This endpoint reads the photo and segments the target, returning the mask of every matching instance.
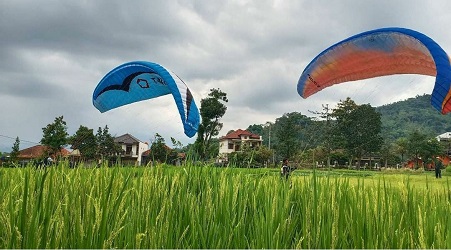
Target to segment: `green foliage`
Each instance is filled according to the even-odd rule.
[[[346,100],[339,103],[336,109],[333,110],[332,115],[336,120],[336,122],[333,133],[334,133],[336,146],[345,150],[346,150],[349,155],[359,158],[366,153],[378,151],[381,147],[383,142],[381,135],[381,120],[380,115],[374,108],[367,104],[361,105],[357,105],[354,101],[348,98]]]
[[[16,137],[15,143],[14,144],[12,148],[12,150],[10,154],[10,157],[12,161],[16,161],[19,154],[20,149],[19,145],[20,147],[20,142],[19,137]]]
[[[451,175],[451,165],[448,165],[445,169],[445,171],[446,175]]]
[[[255,124],[248,126],[248,128],[246,130],[254,134],[261,135],[267,134],[264,128],[264,125],[260,124]],[[268,144],[266,143],[262,143],[266,145]]]
[[[197,132],[198,136],[195,142],[195,147],[199,157],[203,160],[217,156],[218,155],[210,155],[211,151],[210,147],[212,142],[211,139],[218,135],[223,125],[220,120],[224,115],[227,109],[226,103],[228,103],[227,94],[223,92],[219,89],[211,89],[207,97],[201,100],[200,114],[202,121]]]
[[[415,130],[408,135],[407,142],[407,152],[411,158],[416,159],[422,159],[426,163],[431,162],[434,156],[441,155],[444,149],[440,142],[434,138],[428,137],[428,135],[421,132],[417,130]]]
[[[72,149],[78,149],[83,158],[88,159],[95,159],[98,146],[97,147],[96,137],[93,132],[93,129],[90,129],[84,126],[80,125],[79,129],[76,132],[73,136],[69,137],[68,141],[71,146]]]
[[[99,127],[96,135],[95,136],[95,140],[97,144],[97,156],[100,158],[105,158],[113,157],[118,154],[121,154],[123,150],[122,150],[121,146],[115,143],[114,141],[114,137],[109,133],[109,129],[107,125],[105,125],[104,130],[103,128]]]
[[[153,141],[150,148],[151,155],[151,159],[154,161],[161,163],[166,163],[173,164],[177,158],[177,152],[166,145],[163,137],[157,133],[156,133]],[[175,140],[172,140],[172,142],[177,144]]]
[[[298,112],[294,112],[290,113],[286,113],[281,117],[276,119],[274,126],[274,134],[277,139],[276,143],[273,144],[279,158],[286,158],[291,159],[298,151],[312,146],[311,142],[315,137],[316,134],[314,132],[316,127],[313,121],[308,117]]]
[[[403,137],[407,138],[412,131],[416,130],[431,137],[434,137],[438,135],[451,130],[451,115],[443,115],[431,106],[431,95],[426,94],[421,96],[418,96],[394,103],[375,108],[381,114],[382,126],[382,134],[385,140],[392,142]]]
[[[409,143],[407,139],[408,138],[402,137],[400,138],[399,138],[393,143],[393,147],[392,148],[394,153],[400,155],[401,157],[401,162],[404,162],[404,157],[408,152]]]
[[[60,151],[63,147],[67,145],[68,136],[66,123],[63,119],[63,116],[59,116],[61,117],[56,117],[53,123],[49,124],[44,128],[42,128],[43,134],[41,141],[42,144],[48,146],[49,150],[50,150],[49,154],[55,154]]]
[[[254,167],[264,167],[269,163],[273,156],[273,152],[263,145],[256,148],[253,148],[246,144],[241,145],[241,151],[237,152],[230,153],[228,157],[230,166],[253,168]]]

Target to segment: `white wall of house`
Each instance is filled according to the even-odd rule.
[[[256,146],[261,146],[262,144],[262,138],[258,139],[251,139],[247,136],[242,135],[241,137],[240,135],[240,139],[234,139],[236,140],[228,139],[220,140],[219,154],[226,154],[231,153],[236,151],[236,145],[240,145],[240,148],[246,143],[250,144],[255,143]]]
[[[139,142],[138,149],[139,147],[139,152],[137,153],[138,157],[138,165],[141,165],[143,151],[144,152],[149,149],[148,144],[141,142]]]
[[[141,165],[142,157],[143,151],[144,153],[147,149],[148,151],[148,144],[141,142],[139,142],[135,144],[123,144],[121,145],[122,149],[125,153],[123,154],[126,156],[137,158],[137,165]]]
[[[220,140],[219,154],[226,154],[231,153],[235,151],[234,148],[234,144],[232,140],[230,139]],[[231,149],[229,148],[229,144],[231,144],[233,145]]]

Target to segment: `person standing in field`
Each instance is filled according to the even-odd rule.
[[[441,178],[441,170],[443,166],[443,164],[438,156],[437,155],[435,162],[434,161],[435,167],[435,174],[436,178]]]
[[[288,159],[284,158],[283,161],[281,169],[281,177],[284,177],[287,181],[290,171],[290,169],[288,165]]]

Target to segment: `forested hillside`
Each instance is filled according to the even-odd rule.
[[[431,136],[435,136],[447,132],[451,132],[451,114],[443,115],[431,106],[430,101],[431,95],[423,95],[375,108],[382,116],[382,125],[383,137],[389,141],[395,140],[401,137],[407,137],[408,134],[416,129]]]

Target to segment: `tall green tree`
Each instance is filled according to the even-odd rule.
[[[409,143],[407,138],[403,137],[399,138],[394,142],[394,148],[393,146],[394,153],[400,155],[401,157],[401,162],[403,163],[404,161],[404,157],[408,151],[408,147]]]
[[[321,120],[316,121],[316,128],[313,133],[315,134],[316,141],[315,146],[321,146],[321,148],[325,149],[326,157],[326,165],[329,169],[331,161],[331,154],[333,146],[333,135],[335,122],[332,119],[332,110],[330,109],[328,104],[322,106],[322,111],[311,111],[313,114],[318,115]]]
[[[424,145],[427,140],[427,135],[417,130],[413,130],[408,136],[407,140],[408,142],[407,147],[407,151],[410,157],[411,158],[415,159],[416,163],[415,168],[416,168],[420,167],[416,164],[418,163],[416,160],[420,158],[424,151]]]
[[[274,134],[277,139],[277,144],[274,145],[278,156],[282,158],[291,158],[300,150],[305,150],[313,145],[311,143],[314,139],[314,135],[310,132],[313,125],[313,121],[308,117],[298,112],[293,112],[291,113],[286,113],[281,117],[276,119],[274,130]]]
[[[383,143],[383,139],[381,135],[381,115],[372,107],[368,104],[358,105],[348,97],[346,100],[338,104],[336,109],[333,110],[332,115],[336,120],[336,124],[334,127],[335,143],[345,149],[350,156],[351,160],[355,157],[355,158],[359,159],[366,153],[376,152],[379,151]]]
[[[271,144],[273,145],[277,144],[276,142],[277,138],[274,135],[273,126],[274,128],[274,122],[271,122],[267,121],[266,123],[262,124],[255,124],[248,126],[247,130],[252,133],[255,134],[262,136],[262,145],[265,145],[270,151],[272,147]]]
[[[408,143],[407,146],[407,152],[410,156],[410,157],[415,159],[415,168],[419,167],[417,159],[422,159],[423,163],[427,163],[427,162],[431,161],[434,156],[441,155],[443,152],[443,146],[435,138],[431,138],[425,133],[421,132],[418,130],[413,130],[409,135],[407,139]]]
[[[20,142],[19,137],[16,137],[15,143],[13,145],[12,150],[10,154],[10,156],[11,160],[16,161],[17,161],[18,155],[19,155],[20,147]]]
[[[44,128],[42,128],[43,132],[43,136],[41,140],[41,143],[49,148],[49,154],[55,154],[61,151],[67,144],[69,134],[67,132],[67,127],[66,123],[63,118],[63,116],[59,116],[61,117],[56,117],[53,123],[49,124]]]
[[[152,156],[152,161],[156,161],[162,163],[166,163],[173,164],[177,158],[177,152],[167,146],[164,139],[160,134],[156,133],[153,141],[150,148],[151,158]],[[176,144],[178,144],[177,143],[174,138],[171,138],[171,141]]]
[[[99,127],[95,136],[96,137],[97,147],[97,157],[101,158],[114,156],[122,153],[122,149],[119,145],[114,142],[114,137],[109,133],[109,129],[107,125],[106,124],[104,128]]]
[[[76,132],[73,136],[69,137],[68,143],[72,145],[71,146],[72,149],[78,149],[80,152],[81,156],[85,159],[93,159],[96,157],[97,145],[96,138],[94,134],[93,129],[90,129],[87,127],[80,125],[79,129]]]
[[[223,126],[220,120],[224,115],[228,107],[224,104],[228,102],[227,94],[219,89],[211,89],[207,97],[201,100],[200,114],[202,119],[201,123],[198,130],[198,136],[195,142],[195,147],[198,154],[201,159],[205,159],[217,156],[215,155],[209,155],[211,143],[212,138],[218,135]]]

